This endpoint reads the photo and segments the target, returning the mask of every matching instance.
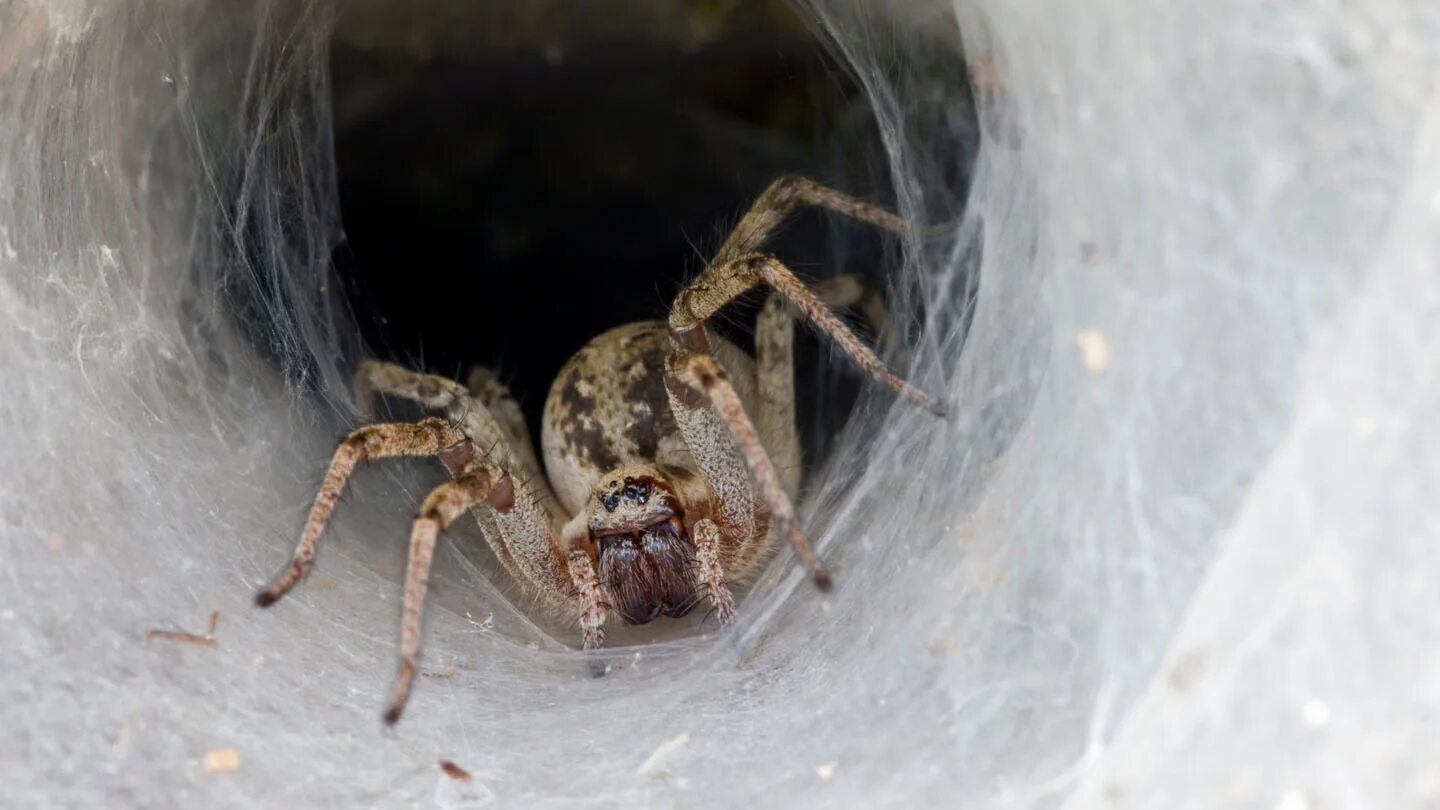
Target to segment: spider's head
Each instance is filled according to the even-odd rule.
[[[590,499],[588,530],[599,551],[599,578],[606,586],[626,622],[641,625],[661,615],[683,617],[696,603],[696,584],[690,571],[691,541],[685,526],[683,502],[678,490],[683,487],[684,471],[655,465],[626,465],[602,476]]]

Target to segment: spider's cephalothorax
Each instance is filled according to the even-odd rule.
[[[773,183],[738,224],[705,271],[678,296],[666,320],[621,325],[588,342],[561,370],[547,398],[542,430],[543,472],[515,400],[487,370],[473,370],[468,386],[380,361],[362,363],[355,380],[358,405],[366,413],[376,394],[405,397],[446,415],[413,423],[370,424],[355,431],[338,446],[289,566],[256,600],[270,605],[303,578],[343,487],[359,461],[398,456],[437,456],[454,478],[428,494],[413,524],[404,596],[400,668],[386,720],[394,723],[404,708],[417,671],[422,611],[436,539],[460,514],[474,513],[494,554],[510,576],[541,603],[576,616],[585,649],[602,647],[607,612],[639,625],[661,616],[681,617],[707,599],[723,625],[734,620],[732,585],[753,575],[768,557],[773,529],[786,536],[820,588],[830,584],[795,519],[792,503],[799,486],[800,459],[794,412],[793,319],[808,317],[866,372],[922,406],[941,412],[934,400],[898,379],[829,309],[859,305],[877,328],[883,328],[884,309],[854,276],[841,276],[808,288],[772,255],[756,251],[787,215],[799,204],[819,205],[898,233],[904,225],[892,214],[806,180],[790,177]],[[707,320],[736,297],[761,284],[774,290],[756,322],[755,358],[704,328]]]

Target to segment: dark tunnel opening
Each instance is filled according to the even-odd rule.
[[[332,55],[336,156],[346,241],[336,253],[337,268],[364,341],[377,356],[458,379],[477,363],[495,370],[520,400],[535,436],[550,382],[564,361],[590,338],[624,322],[665,316],[669,303],[764,186],[783,174],[806,175],[887,205],[883,152],[868,104],[855,83],[785,3],[760,3],[733,11],[697,34],[693,9],[637,11],[598,23],[572,10],[514,25],[519,3],[474,12],[488,18],[461,23],[443,17],[392,19],[402,9],[342,16]],[[846,272],[862,273],[881,289],[900,258],[898,240],[831,216],[810,212],[797,216],[771,245],[788,264],[812,280]],[[839,359],[802,328],[797,351],[799,414],[807,459],[815,459],[849,414],[861,382]],[[760,296],[727,309],[717,328],[746,346]],[[863,319],[852,313],[846,319],[871,339]]]

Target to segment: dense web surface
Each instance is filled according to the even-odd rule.
[[[946,426],[878,397],[863,402],[803,504],[839,586],[822,599],[781,563],[749,593],[737,633],[703,632],[615,651],[611,676],[594,680],[555,631],[532,624],[486,576],[471,534],[445,546],[420,687],[396,732],[378,722],[393,666],[405,521],[434,473],[402,464],[360,476],[309,582],[274,610],[252,610],[251,594],[285,559],[324,460],[351,416],[344,371],[360,350],[328,273],[340,229],[329,136],[327,47],[336,8],[324,3],[0,1],[0,371],[0,805],[413,806],[713,805],[1038,807],[1408,807],[1440,804],[1440,561],[1433,548],[1440,522],[1440,274],[1440,6],[1424,2],[1155,4],[1146,0],[890,2],[882,16],[823,0],[807,12],[860,79],[878,116],[902,213],[921,224],[967,212],[951,240],[910,240],[896,302],[916,313],[914,377],[954,398],[957,416]],[[963,137],[961,47],[976,84],[980,153],[966,201],[936,167]],[[222,613],[214,648],[145,638],[150,627],[202,631],[211,610]],[[444,774],[441,759],[468,770],[469,782]],[[962,290],[978,276],[971,320]]]

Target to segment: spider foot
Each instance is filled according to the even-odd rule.
[[[609,670],[609,664],[605,658],[590,653],[603,649],[605,642],[603,623],[605,617],[603,608],[597,605],[587,609],[580,622],[582,629],[582,648],[586,652],[587,664],[591,676],[595,678],[605,677]]]
[[[397,675],[391,701],[383,716],[386,724],[393,726],[400,718],[406,706],[413,684],[416,672],[416,666],[413,660],[403,659]]]
[[[735,616],[734,598],[726,582],[719,555],[720,531],[717,525],[709,518],[698,521],[694,529],[695,547],[695,560],[698,565],[698,578],[701,585],[708,593],[716,614],[722,626],[729,626],[734,622]]]
[[[814,570],[811,571],[812,580],[818,590],[824,593],[830,593],[833,589],[833,580],[827,571],[817,566]]]
[[[269,585],[257,593],[254,600],[256,605],[263,608],[272,605],[291,590],[304,576],[308,570],[307,561],[295,560],[288,566],[286,570]]]
[[[724,584],[720,583],[718,588],[711,588],[711,598],[717,618],[722,627],[729,627],[734,623],[736,614],[733,596]]]

